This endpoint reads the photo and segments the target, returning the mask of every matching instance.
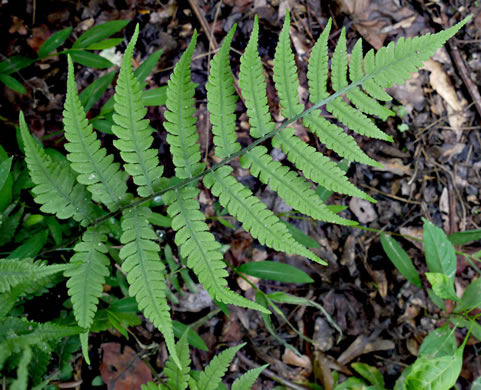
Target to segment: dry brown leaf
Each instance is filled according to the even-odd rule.
[[[360,223],[365,224],[376,220],[377,216],[376,212],[374,208],[371,203],[365,200],[357,198],[351,198],[349,205],[350,210],[355,214]]]
[[[371,338],[365,335],[359,335],[356,339],[341,355],[337,360],[341,364],[345,365],[359,356],[365,354],[376,351],[389,350],[395,348],[395,344],[390,340],[379,339],[371,340]]]
[[[137,355],[129,346],[125,346],[122,352],[122,346],[118,343],[107,343],[102,344],[103,354],[103,359],[99,368],[101,375],[103,381],[107,384],[108,390],[140,390],[142,384],[144,384],[152,380],[152,375],[149,368]]]
[[[447,104],[448,118],[450,125],[457,134],[458,140],[461,136],[461,129],[466,121],[466,117],[464,113],[466,102],[464,99],[460,100],[457,95],[450,78],[443,69],[440,63],[437,62],[430,59],[424,63],[424,68],[430,72],[430,78],[429,76],[430,83],[434,90],[444,99]]]
[[[383,165],[383,169],[379,168],[373,168],[376,170],[384,171],[388,171],[397,175],[402,176],[406,175],[410,177],[413,173],[412,169],[408,165],[404,165],[401,159],[397,158],[392,158],[394,159],[386,160],[379,160],[378,158],[378,162],[382,165]]]
[[[290,365],[303,368],[310,370],[312,369],[312,364],[308,356],[305,355],[299,356],[296,354],[291,350],[287,348],[286,348],[282,357],[282,361],[287,364]]]

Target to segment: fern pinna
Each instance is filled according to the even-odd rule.
[[[121,250],[122,270],[127,276],[130,294],[136,298],[139,308],[164,335],[173,362],[180,369],[183,358],[175,344],[166,296],[166,270],[160,259],[157,237],[151,223],[150,199],[162,194],[174,232],[179,254],[215,300],[266,312],[265,308],[237,294],[228,288],[227,273],[220,244],[210,231],[200,207],[196,185],[199,179],[218,198],[220,203],[260,243],[276,250],[305,257],[322,264],[326,263],[293,238],[279,217],[267,208],[250,190],[236,179],[228,163],[239,156],[241,165],[277,193],[296,211],[317,220],[347,225],[356,224],[339,216],[323,203],[314,188],[318,185],[339,193],[376,201],[351,183],[336,163],[300,139],[289,125],[299,120],[327,147],[343,158],[374,166],[380,165],[364,153],[353,138],[342,126],[362,135],[388,141],[392,139],[380,130],[370,116],[384,120],[393,113],[382,103],[391,99],[384,89],[392,85],[402,83],[469,20],[437,34],[400,40],[376,52],[372,50],[363,56],[361,39],[356,43],[348,62],[345,29],[341,32],[329,66],[328,39],[331,28],[330,20],[312,49],[308,65],[309,106],[304,105],[299,98],[297,68],[289,37],[290,22],[288,11],[275,52],[273,76],[284,121],[277,125],[269,112],[264,71],[257,49],[259,26],[257,17],[240,65],[239,86],[247,111],[253,143],[243,148],[235,138],[237,97],[228,54],[237,27],[232,28],[212,61],[206,86],[215,157],[222,161],[208,169],[201,157],[195,115],[195,85],[191,80],[190,67],[197,40],[196,32],[175,68],[168,83],[164,125],[175,171],[176,178],[162,178],[163,168],[160,164],[142,100],[142,88],[132,70],[132,56],[139,31],[137,27],[124,55],[114,97],[114,146],[119,150],[123,165],[104,149],[87,119],[77,92],[72,62],[70,57],[64,117],[67,157],[71,166],[52,160],[33,140],[21,115],[20,121],[27,162],[34,183],[33,194],[43,211],[56,214],[60,218],[73,218],[88,227],[71,260],[72,267],[65,271],[76,320],[86,333],[92,325],[104,281],[109,272],[109,261],[106,253],[111,239],[102,223],[113,213],[121,211]],[[273,159],[269,153],[268,139],[286,154],[289,166]],[[139,198],[128,193],[127,181],[131,177]],[[333,121],[322,118],[322,106],[337,120]],[[81,339],[86,350],[85,332]]]

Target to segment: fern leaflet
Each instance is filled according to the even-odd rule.
[[[259,146],[244,155],[241,159],[241,166],[245,169],[250,169],[250,173],[258,178],[265,184],[278,193],[281,198],[288,204],[298,211],[311,217],[318,220],[348,225],[352,225],[357,223],[342,218],[338,216],[330,211],[311,187],[311,184],[306,181],[295,172],[284,166],[280,162],[273,160],[271,156],[267,153],[267,149],[263,146]]]
[[[72,169],[79,173],[77,177],[78,182],[85,185],[92,194],[93,200],[104,203],[112,211],[117,210],[125,199],[127,188],[126,181],[127,177],[120,169],[119,163],[113,163],[113,156],[107,154],[105,149],[100,147],[100,143],[87,120],[83,107],[79,99],[75,82],[73,66],[70,56],[68,56],[68,68],[67,95],[65,103],[63,123],[65,127],[65,136],[69,142],[65,146],[68,152],[67,157],[71,163]]]
[[[286,128],[273,138],[273,147],[280,147],[287,154],[289,161],[293,162],[304,174],[307,178],[323,186],[332,191],[359,197],[371,201],[376,201],[369,196],[350,183],[342,171],[338,168],[334,162],[303,142],[295,135],[294,130],[290,128]]]
[[[296,65],[294,55],[291,49],[289,36],[290,22],[289,10],[286,10],[286,16],[276,49],[273,65],[273,77],[278,94],[282,111],[282,115],[286,118],[291,118],[303,112],[304,108],[299,102],[299,98],[298,94],[299,84]]]
[[[269,365],[267,364],[268,365],[261,366],[257,368],[249,370],[239,378],[235,380],[235,381],[232,386],[232,390],[240,390],[251,389],[252,385],[254,384],[258,377]]]
[[[70,266],[63,264],[45,265],[39,262],[33,263],[31,259],[2,259],[0,262],[0,293],[5,293],[18,286],[24,284],[31,284],[40,279],[46,278],[56,273],[66,270]]]
[[[328,23],[316,42],[312,50],[310,55],[307,74],[310,97],[309,98],[311,103],[315,104],[320,102],[329,96],[326,85],[329,71],[328,64],[328,40],[333,20],[329,19]]]
[[[165,194],[164,200],[169,206],[167,212],[172,218],[172,227],[176,232],[175,241],[180,250],[180,255],[187,260],[188,267],[192,269],[204,287],[214,299],[227,304],[233,304],[265,312],[266,310],[259,305],[236,294],[227,288],[227,282],[225,278],[228,274],[226,270],[219,244],[208,230],[204,215],[200,210],[200,206],[196,198],[199,193],[197,188],[185,187],[179,190],[174,190]]]
[[[172,324],[170,316],[170,310],[166,300],[165,268],[160,259],[158,244],[156,242],[157,236],[147,220],[152,211],[147,207],[142,206],[127,209],[123,212],[121,224],[123,232],[120,240],[124,245],[120,251],[120,257],[123,261],[122,270],[126,273],[129,284],[129,294],[136,298],[139,308],[144,314],[163,334],[170,354],[176,364],[180,367],[180,362],[176,352]]]
[[[240,150],[240,144],[236,142],[235,123],[236,118],[234,113],[236,108],[237,95],[235,95],[234,80],[230,70],[229,57],[229,53],[230,45],[236,29],[235,24],[226,37],[220,49],[211,62],[211,66],[208,81],[206,85],[208,102],[207,106],[210,116],[210,122],[212,123],[213,141],[216,147],[215,152],[216,156],[222,159],[230,156]]]
[[[80,242],[76,244],[74,248],[75,252],[70,261],[72,267],[65,272],[65,276],[70,278],[67,283],[68,291],[72,301],[74,314],[78,324],[83,328],[88,329],[91,325],[96,312],[99,299],[103,291],[103,285],[105,281],[105,277],[109,275],[109,258],[104,254],[108,251],[105,243],[108,231],[105,227],[101,226],[97,228],[90,228],[84,233]]]
[[[29,374],[28,369],[29,364],[32,360],[33,354],[32,349],[28,346],[23,349],[21,358],[18,364],[17,371],[17,380],[13,381],[9,388],[11,390],[27,390]]]
[[[189,348],[187,340],[187,333],[186,331],[176,345],[176,350],[181,364],[181,368],[177,367],[169,358],[164,367],[164,374],[168,377],[167,385],[168,390],[183,390],[187,389],[188,385],[190,369],[191,360],[189,354]]]
[[[286,227],[273,212],[267,209],[266,205],[253,195],[249,189],[238,182],[235,178],[230,175],[233,169],[229,166],[224,166],[205,176],[204,183],[219,199],[220,204],[224,207],[243,224],[243,228],[247,231],[263,245],[266,245],[276,250],[292,254],[297,254],[304,256],[322,264],[327,264],[300,244],[291,236]]]
[[[86,226],[93,214],[93,208],[90,202],[90,195],[86,190],[84,186],[76,182],[75,176],[69,167],[57,162],[53,162],[40,146],[34,141],[27,127],[23,113],[21,111],[19,120],[20,124],[20,130],[25,149],[25,157],[32,181],[36,184],[32,190],[35,195],[34,199],[37,203],[42,205],[40,210],[46,213],[56,214],[57,218],[64,219],[73,218],[84,226]]]
[[[125,51],[114,97],[115,101],[113,119],[115,123],[112,127],[112,131],[119,139],[114,141],[114,145],[119,149],[121,157],[125,162],[124,168],[133,178],[134,183],[138,186],[138,193],[142,198],[153,194],[160,189],[160,184],[163,168],[159,163],[157,150],[150,148],[153,142],[148,119],[143,119],[147,111],[142,102],[142,87],[134,74],[132,67],[133,52],[139,33],[139,29],[137,25],[133,36]]]
[[[194,30],[194,34],[188,47],[175,67],[168,83],[167,92],[167,97],[164,126],[168,132],[167,141],[169,143],[177,177],[181,179],[191,178],[204,170],[205,164],[201,163],[200,146],[197,142],[199,137],[196,131],[196,119],[193,115],[195,111],[194,104],[194,92],[195,85],[191,80],[190,66],[197,39],[197,32]]]
[[[247,46],[241,60],[239,78],[239,85],[243,95],[247,109],[247,114],[249,118],[250,127],[250,134],[255,138],[259,138],[269,133],[275,129],[275,125],[272,121],[270,116],[266,93],[266,81],[263,72],[261,60],[257,51],[257,46],[259,30],[258,18],[256,14],[252,33]]]
[[[201,374],[196,384],[199,390],[215,390],[221,382],[221,380],[228,368],[231,362],[234,358],[236,354],[245,344],[240,344],[240,345],[226,349],[226,350],[215,356],[209,364]]]

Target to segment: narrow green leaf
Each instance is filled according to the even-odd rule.
[[[462,296],[461,300],[454,311],[459,313],[465,311],[469,311],[478,308],[481,304],[481,278],[479,278],[474,281],[470,283],[464,292],[463,296]]]
[[[108,39],[98,42],[92,44],[85,48],[85,50],[102,50],[111,48],[116,46],[123,42],[123,38],[111,38],[113,39]]]
[[[162,227],[169,228],[171,227],[172,219],[171,217],[163,215],[159,213],[152,212],[148,219],[150,223],[156,226]]]
[[[11,165],[12,165],[13,157],[10,157],[0,163],[0,188],[2,188],[5,184],[7,180],[10,173]]]
[[[142,101],[145,106],[161,106],[165,104],[167,99],[167,86],[164,86],[160,87],[147,90],[142,92]]]
[[[9,75],[20,70],[25,68],[35,62],[35,60],[23,56],[18,55],[10,57],[0,63],[0,73],[4,74]]]
[[[456,295],[454,288],[454,281],[446,275],[441,273],[435,273],[427,272],[425,275],[432,286],[434,293],[438,296],[443,299],[450,299],[454,301],[459,301],[459,299]]]
[[[411,259],[401,246],[395,239],[390,236],[381,233],[381,243],[384,250],[388,257],[399,272],[409,281],[417,287],[421,288],[421,283],[420,278],[416,269],[413,264]]]
[[[267,364],[251,370],[250,370],[244,374],[234,382],[232,386],[232,390],[244,390],[251,389],[252,386],[255,382],[258,377],[262,372],[265,369],[270,365]]]
[[[161,49],[154,52],[145,60],[142,63],[134,72],[137,79],[142,85],[145,80],[151,73],[157,64],[164,50]]]
[[[293,238],[297,241],[302,245],[308,248],[320,248],[320,245],[313,239],[306,234],[301,230],[295,226],[290,223],[283,221],[281,221],[285,224]]]
[[[477,230],[472,230],[468,231],[460,232],[453,233],[448,236],[449,241],[454,245],[456,246],[460,246],[468,243],[476,241],[481,240],[481,229],[475,229]]]
[[[207,351],[209,350],[207,346],[203,340],[193,329],[186,325],[178,321],[172,320],[173,326],[174,336],[179,339],[180,339],[185,332],[187,332],[187,340],[189,344],[198,349],[203,351]]]
[[[17,92],[22,94],[26,94],[26,90],[24,86],[16,79],[13,77],[3,73],[0,73],[0,82],[4,84],[9,88]]]
[[[115,77],[117,71],[112,71],[97,79],[84,89],[79,95],[80,100],[86,112],[88,112],[92,107],[101,97],[110,85]]]
[[[84,66],[91,67],[98,69],[103,69],[108,68],[114,66],[111,62],[105,58],[97,54],[82,50],[80,51],[75,50],[71,50],[67,52],[70,53],[72,60]]]
[[[303,284],[306,283],[311,283],[314,281],[305,272],[291,265],[272,261],[260,261],[256,262],[251,262],[243,264],[238,268],[238,271],[252,276],[267,280],[279,281],[279,282]]]
[[[19,258],[17,259],[33,258],[39,253],[44,246],[47,240],[48,236],[48,230],[44,230],[35,234],[31,238],[27,239],[24,243],[11,252],[7,259],[12,259]]]
[[[457,261],[454,247],[453,246],[448,239],[446,235],[441,229],[424,218],[424,241],[426,261],[429,271],[436,273],[442,273],[448,276],[449,278],[454,279]]]
[[[85,48],[89,46],[94,43],[98,42],[109,37],[123,29],[129,22],[128,20],[117,20],[108,22],[95,26],[84,33],[77,39],[73,45],[73,48]]]
[[[58,31],[53,34],[43,43],[38,52],[38,57],[42,58],[46,56],[55,50],[63,44],[70,35],[72,31],[72,27],[68,27],[59,31]]]

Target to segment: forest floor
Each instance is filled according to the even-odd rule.
[[[197,331],[209,348],[208,352],[192,349],[193,366],[200,369],[215,353],[217,347],[247,342],[229,375],[269,362],[272,377],[262,376],[255,389],[272,389],[281,377],[289,387],[306,380],[332,390],[332,371],[348,376],[354,375],[349,365],[357,360],[379,368],[385,379],[387,388],[391,388],[402,370],[414,361],[423,338],[445,321],[443,313],[430,300],[425,291],[408,283],[394,267],[382,249],[378,230],[395,233],[421,273],[426,271],[422,243],[404,238],[408,236],[422,238],[422,218],[428,219],[448,233],[481,228],[481,121],[481,45],[481,7],[475,1],[359,0],[316,1],[264,0],[114,1],[33,1],[22,2],[7,0],[0,7],[0,53],[4,56],[19,54],[32,57],[44,41],[55,31],[71,26],[76,37],[92,26],[111,20],[124,19],[132,21],[117,35],[126,39],[116,49],[122,53],[138,22],[140,34],[133,61],[139,63],[155,50],[163,49],[163,54],[148,82],[150,88],[166,85],[172,70],[196,29],[200,33],[192,65],[192,79],[199,84],[196,93],[198,127],[202,154],[213,164],[205,85],[210,61],[217,47],[234,23],[238,25],[231,54],[234,75],[238,74],[241,54],[247,44],[256,13],[260,22],[259,52],[268,78],[268,97],[273,117],[280,118],[279,102],[273,85],[272,69],[275,47],[287,7],[292,15],[291,37],[298,67],[301,87],[306,92],[307,61],[312,47],[330,17],[334,20],[330,41],[331,55],[342,26],[346,27],[348,53],[358,38],[363,38],[364,50],[377,49],[401,37],[410,37],[447,28],[469,14],[476,17],[404,85],[391,88],[389,92],[394,98],[391,108],[397,114],[384,122],[377,120],[378,126],[394,139],[393,143],[356,137],[362,148],[371,158],[382,163],[384,170],[351,163],[348,172],[351,181],[378,201],[374,204],[334,194],[327,203],[348,206],[342,215],[360,222],[358,229],[302,219],[289,220],[319,244],[313,251],[330,264],[324,268],[299,257],[276,253],[260,245],[227,217],[219,218],[210,191],[202,191],[201,198],[211,228],[218,240],[230,247],[225,260],[235,266],[248,262],[269,259],[292,264],[308,273],[316,281],[311,284],[299,285],[253,280],[265,292],[282,291],[310,299],[322,306],[342,332],[342,338],[320,310],[312,307],[280,306],[295,329],[313,342],[302,338],[279,317],[272,323],[278,336],[302,353],[302,357],[296,356],[270,334],[259,314],[233,307],[228,318],[204,295],[187,294],[173,307],[173,318],[187,324],[197,323]],[[3,124],[0,139],[6,151],[19,155],[14,129],[20,109],[24,112],[31,131],[42,139],[45,145],[63,151],[62,111],[65,92],[67,63],[64,55],[35,64],[21,72],[21,79],[27,90],[25,96],[3,87],[0,109]],[[108,341],[128,345],[155,371],[159,372],[168,356],[164,344],[152,350],[141,349],[162,340],[154,328],[145,322],[131,329],[134,336],[128,340],[116,332],[104,332],[91,336],[92,366],[84,364],[81,354],[75,355],[73,388],[90,388],[103,359],[132,359],[131,355],[101,353]],[[460,384],[465,389],[481,372],[480,343],[472,337],[465,352]],[[155,141],[168,176],[173,173],[162,122],[164,107],[150,107],[148,116],[157,132]],[[286,212],[285,204],[234,162],[235,172],[276,213]],[[456,282],[460,291],[478,274],[459,256]],[[107,72],[83,67],[75,75],[79,90]],[[239,139],[244,146],[250,142],[246,112],[240,102],[237,111]],[[230,286],[252,299],[255,290],[231,273]],[[295,125],[297,135],[321,151],[325,150],[301,125]],[[474,252],[481,250],[481,242],[466,249]],[[174,236],[167,230],[164,237],[167,242]],[[131,388],[117,383],[115,390]]]

